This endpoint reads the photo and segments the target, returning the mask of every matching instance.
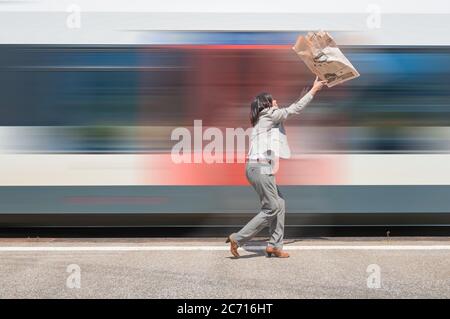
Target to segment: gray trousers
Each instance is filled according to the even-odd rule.
[[[275,181],[275,177],[271,172],[271,168],[270,164],[254,163],[247,163],[246,170],[246,175],[248,180],[259,196],[262,206],[261,211],[252,219],[238,232],[231,235],[232,239],[235,240],[240,247],[253,237],[264,228],[268,226],[270,235],[269,246],[281,249],[283,245],[285,214],[285,202]]]

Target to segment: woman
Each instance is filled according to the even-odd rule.
[[[276,102],[269,93],[263,93],[257,96],[251,104],[250,119],[253,128],[250,142],[250,146],[246,168],[246,177],[259,196],[262,204],[261,211],[245,226],[239,232],[231,234],[227,239],[226,243],[230,243],[230,250],[233,256],[239,257],[238,247],[243,245],[265,227],[269,226],[270,239],[266,248],[267,256],[286,258],[290,255],[282,249],[283,245],[285,210],[285,202],[276,184],[274,174],[278,166],[277,157],[288,158],[290,154],[283,123],[287,119],[292,115],[297,114],[310,103],[316,93],[321,90],[326,81],[320,81],[317,76],[310,91],[299,100],[286,108],[279,108]]]

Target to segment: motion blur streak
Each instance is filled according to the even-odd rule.
[[[0,148],[2,152],[39,153],[140,153],[168,153],[176,142],[170,140],[170,134],[175,127],[191,127],[195,119],[202,119],[204,126],[224,128],[249,127],[248,115],[249,103],[255,94],[265,90],[273,94],[280,105],[287,106],[298,98],[303,87],[311,84],[313,77],[290,49],[277,49],[254,46],[230,48],[201,46],[99,47],[12,46],[0,46],[0,81],[2,96],[0,107]],[[344,47],[344,51],[363,76],[359,79],[323,92],[300,116],[288,122],[289,137],[295,154],[316,153],[446,153],[450,150],[450,113],[448,82],[450,75],[450,50],[445,47],[396,48]]]
[[[191,130],[195,120],[202,120],[203,127],[248,129],[249,125],[249,105],[254,96],[262,91],[270,91],[281,107],[296,101],[304,87],[312,84],[314,77],[290,48],[297,34],[280,32],[265,33],[260,43],[229,43],[221,40],[222,35],[231,40],[236,35],[202,32],[213,43],[187,43],[172,45],[102,45],[0,45],[0,209],[1,213],[123,212],[154,213],[178,212],[199,213],[255,213],[258,204],[246,182],[242,163],[208,163],[174,164],[170,153],[177,141],[171,139],[172,131],[180,126]],[[449,161],[450,141],[450,50],[447,46],[398,47],[342,46],[342,50],[361,74],[360,78],[330,89],[324,89],[302,113],[286,123],[293,158],[282,163],[277,179],[292,199],[288,210],[293,213],[308,212],[318,213],[393,212],[445,213],[450,211],[446,198],[450,187]],[[246,149],[236,149],[236,154],[245,154]],[[224,199],[233,197],[233,205]],[[151,198],[165,198],[162,203]],[[245,39],[251,38],[247,31]]]

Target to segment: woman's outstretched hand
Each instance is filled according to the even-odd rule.
[[[310,91],[310,93],[314,95],[323,88],[323,87],[326,83],[326,81],[325,80],[321,81],[316,75],[316,78],[314,82],[313,86]]]

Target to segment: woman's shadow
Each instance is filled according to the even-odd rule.
[[[268,238],[266,239],[256,240],[252,240],[247,243],[240,248],[244,249],[247,252],[251,252],[254,254],[242,255],[239,257],[229,256],[228,259],[242,259],[260,257],[267,256],[265,252],[266,246],[267,248],[267,243],[269,239]],[[311,239],[327,239],[325,238],[319,237],[321,238],[306,238],[298,239],[286,240],[283,245],[287,245],[306,240]]]
[[[265,249],[267,245],[267,240],[252,240],[247,243],[241,247],[241,248],[247,252],[251,252],[254,254],[250,254],[242,255],[239,258],[231,256],[227,257],[227,258],[232,259],[242,259],[260,257],[266,256],[265,251]]]

